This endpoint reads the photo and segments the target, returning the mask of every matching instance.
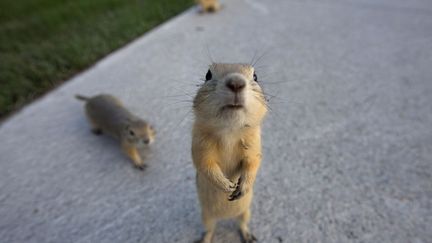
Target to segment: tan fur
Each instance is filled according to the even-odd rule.
[[[199,10],[202,12],[215,12],[220,10],[221,6],[218,0],[196,0],[197,4],[199,4],[201,9]]]
[[[249,231],[247,224],[250,218],[250,206],[252,199],[254,181],[261,162],[261,140],[260,127],[267,110],[263,93],[258,83],[253,80],[254,70],[252,66],[245,64],[212,64],[209,70],[212,75],[212,79],[203,84],[197,93],[194,102],[195,121],[192,134],[192,157],[197,173],[196,184],[202,212],[202,219],[207,232],[201,241],[207,243],[211,242],[216,222],[221,219],[238,218],[241,233],[246,242],[253,242],[254,237]],[[231,91],[226,84],[233,79],[238,79],[246,84],[245,88],[238,93]],[[226,105],[232,105],[236,103],[235,95],[244,108],[238,109],[229,109]],[[237,192],[243,193],[238,199],[232,201],[228,200]]]
[[[135,166],[143,170],[146,166],[138,151],[138,147],[144,147],[153,142],[155,137],[155,131],[149,124],[140,118],[134,115],[126,109],[120,100],[113,96],[105,94],[101,94],[93,97],[88,98],[77,94],[75,98],[86,101],[85,108],[87,117],[92,127],[92,131],[97,134],[102,133],[106,133],[116,138],[120,141],[122,149],[127,156],[132,160]]]

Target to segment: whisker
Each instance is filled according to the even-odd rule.
[[[184,90],[174,87],[169,87],[176,90],[185,95],[190,96],[188,97],[193,97],[193,93],[192,92],[194,91],[189,91],[192,93],[189,93]]]
[[[185,94],[174,95],[162,96],[160,97],[163,98],[171,98],[180,97],[184,97],[184,95],[188,96],[192,98],[194,97],[190,94],[185,93]]]
[[[271,109],[269,105],[269,104],[264,101],[265,99],[266,98],[259,94],[258,95],[254,94],[254,96],[261,104],[269,109]]]
[[[261,71],[261,69],[265,69],[271,66],[269,65],[260,65],[256,66],[254,65],[255,70]]]
[[[269,104],[264,102],[263,100],[258,97],[254,96],[259,100],[260,103],[264,105],[271,114],[276,116],[279,121],[282,121],[286,119],[282,117],[281,117],[278,112],[276,112],[272,107],[271,108]]]
[[[253,66],[253,64],[255,60],[257,54],[257,50],[255,48],[254,54],[251,61],[250,60],[249,65]]]
[[[282,84],[292,82],[290,81],[286,80],[288,81],[279,81],[273,82],[265,81],[261,81],[262,84],[267,85]]]
[[[171,77],[165,78],[163,78],[173,83],[179,83],[187,85],[195,86],[198,82],[196,82],[199,80],[203,77],[201,75],[199,76],[194,77],[196,78],[191,79],[184,77],[186,78],[177,78],[175,79]]]
[[[177,101],[174,103],[172,104],[185,103],[193,103],[193,101],[191,100],[181,100]]]
[[[266,92],[253,89],[254,92],[260,94],[264,95],[265,99],[269,102],[272,102],[272,104],[274,99],[275,99],[283,101],[286,103],[291,103],[289,102],[296,103],[301,104],[301,103],[285,99],[281,98],[276,94],[276,95],[271,94]],[[278,103],[282,103],[284,102],[280,102]]]
[[[197,107],[203,103],[203,102],[207,101],[207,100],[210,96],[210,94],[206,96],[201,97],[203,98],[196,104],[193,104],[193,107]]]
[[[213,58],[211,54],[210,48],[209,48],[208,44],[206,44],[206,48],[208,57],[210,59],[211,63],[215,63]]]
[[[189,114],[192,114],[190,113],[194,110],[192,108],[187,111],[189,112],[186,112],[186,113],[183,117],[178,124],[178,126],[181,126],[186,118],[187,118]]]
[[[269,51],[267,50],[265,51],[264,51],[262,55],[260,55],[252,65],[253,66],[255,66],[257,63],[258,65],[258,63],[263,57],[267,55]]]

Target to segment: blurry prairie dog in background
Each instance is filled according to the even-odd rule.
[[[218,0],[196,0],[197,4],[199,5],[201,9],[199,10],[202,12],[215,12],[219,10],[220,10],[221,6]]]
[[[93,97],[85,97],[80,95],[76,95],[77,99],[85,101],[85,109],[86,115],[92,127],[92,131],[96,134],[107,133],[120,141],[123,150],[133,162],[136,167],[140,169],[145,169],[146,165],[138,152],[138,148],[145,147],[152,143],[155,138],[155,132],[151,125],[140,118],[134,115],[124,107],[120,100],[113,96],[105,94],[101,94]]]
[[[243,242],[256,242],[255,238],[247,226],[250,219],[250,207],[252,199],[254,181],[261,162],[261,123],[267,111],[266,101],[253,67],[247,64],[228,64],[216,63],[211,65],[206,75],[206,80],[195,96],[193,105],[195,117],[192,135],[192,156],[197,175],[196,180],[197,190],[202,212],[202,220],[206,231],[200,242],[211,243],[217,220],[229,218],[237,218]]]

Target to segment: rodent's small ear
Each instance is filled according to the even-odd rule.
[[[212,79],[212,74],[210,70],[209,69],[206,75],[206,81],[208,81]]]
[[[149,126],[150,130],[154,133],[152,134],[156,134],[156,131],[152,125]]]

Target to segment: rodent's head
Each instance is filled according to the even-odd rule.
[[[126,138],[128,142],[134,144],[138,146],[145,146],[149,145],[154,142],[155,136],[155,131],[151,125],[150,125],[146,122],[142,120],[129,120],[127,124],[125,126],[123,132],[123,138]]]
[[[215,63],[210,66],[205,78],[206,81],[198,91],[194,99],[193,106],[195,115],[198,122],[203,122],[212,126],[223,127],[234,127],[255,126],[260,125],[267,111],[267,106],[265,97],[258,81],[258,78],[253,67],[248,64],[237,64]]]

